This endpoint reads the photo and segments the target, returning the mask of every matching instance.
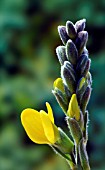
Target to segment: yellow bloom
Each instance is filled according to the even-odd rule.
[[[21,121],[24,128],[27,134],[32,141],[39,144],[54,144],[58,139],[59,141],[59,132],[57,127],[54,123],[54,119],[52,109],[49,103],[46,102],[46,106],[48,111],[48,115],[45,111],[42,110],[39,112],[33,109],[27,109],[23,110],[23,112],[21,114]]]
[[[77,99],[76,94],[73,94],[70,101],[67,113],[69,117],[74,118],[78,121],[79,121],[80,117],[80,108],[79,108]]]

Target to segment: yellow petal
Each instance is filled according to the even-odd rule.
[[[64,93],[64,87],[63,80],[61,78],[57,78],[54,82],[54,86],[53,84],[54,88],[58,88],[60,90]]]
[[[41,110],[40,113],[41,117],[44,130],[46,138],[50,141],[51,144],[54,144],[55,143],[54,130],[53,125],[48,115],[45,111]]]
[[[42,124],[41,118],[40,116],[40,112],[37,111],[33,109],[27,109],[23,110],[23,111],[21,115],[21,121],[24,128],[27,134],[32,141],[39,144],[48,144],[50,143],[46,137],[44,131]]]
[[[47,102],[46,101],[47,112],[48,110],[48,115],[49,117],[52,122],[53,124],[54,122],[53,112],[51,107],[49,103]]]
[[[80,111],[77,100],[76,94],[73,94],[70,101],[67,113],[69,117],[70,115],[71,118],[75,117],[77,121],[80,119]]]

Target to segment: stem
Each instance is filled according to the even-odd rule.
[[[90,170],[89,160],[88,159],[88,155],[86,150],[86,146],[84,138],[82,139],[81,140],[79,146],[79,154],[81,165],[83,169],[84,170]]]

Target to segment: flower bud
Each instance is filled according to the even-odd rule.
[[[61,76],[64,82],[64,85],[65,83],[68,87],[71,93],[74,93],[75,92],[76,80],[75,75],[73,73],[73,69],[72,68],[67,66],[67,62],[64,62],[64,64],[61,68]]]
[[[75,118],[78,122],[80,119],[80,110],[77,99],[76,94],[73,94],[70,100],[68,109],[67,114],[70,118]]]
[[[92,87],[88,86],[85,91],[82,97],[81,104],[81,109],[83,112],[84,114],[85,111],[90,98],[91,92],[91,88]]]
[[[58,89],[57,88],[54,90],[52,90],[52,92],[54,95],[57,101],[64,112],[66,114],[68,108],[68,104],[66,100],[65,102],[65,97],[62,92]]]
[[[56,88],[59,89],[63,94],[65,91],[63,81],[61,78],[57,78],[54,82],[53,85],[54,89]]]
[[[59,140],[53,145],[56,147],[62,152],[66,154],[68,153],[68,154],[72,153],[74,146],[74,144],[69,137],[65,134],[61,128],[58,128],[58,129],[60,136]]]
[[[78,56],[78,52],[76,47],[74,43],[73,44],[72,40],[68,40],[67,44],[66,45],[66,52],[67,58],[74,66],[76,64]]]
[[[76,36],[76,30],[73,23],[71,21],[67,21],[66,24],[66,31],[68,35],[71,39],[74,39]]]
[[[78,50],[80,56],[81,53],[82,55],[82,53],[84,49],[85,44],[86,45],[88,39],[88,35],[87,31],[82,31],[78,33],[78,36],[75,43],[76,43],[76,46]]]
[[[77,146],[80,141],[82,137],[82,132],[78,122],[73,118],[68,118],[68,123],[70,130],[72,136],[76,144],[77,144]]]
[[[90,170],[90,168],[87,154],[86,149],[86,145],[84,141],[84,139],[81,139],[79,146],[79,152],[81,164],[83,169],[86,170]]]
[[[64,45],[65,45],[69,38],[68,34],[67,36],[66,27],[64,26],[58,26],[58,32],[61,39]]]
[[[83,31],[85,29],[86,19],[82,19],[80,20],[75,23],[75,27],[77,31],[78,32]]]
[[[83,54],[83,56],[82,54],[78,62],[76,69],[80,77],[83,77],[81,76],[85,77],[87,74],[90,68],[90,65],[91,61],[88,57],[88,56]]]
[[[64,63],[64,61],[67,61],[66,53],[65,48],[65,46],[58,46],[56,49],[57,56],[60,63],[62,66]]]
[[[64,84],[65,93],[68,99],[70,99],[72,95],[70,91],[67,86],[67,85]]]
[[[82,98],[82,97],[88,85],[87,80],[86,82],[86,78],[82,77],[79,81],[77,85],[77,89],[76,90],[77,98],[80,105]]]

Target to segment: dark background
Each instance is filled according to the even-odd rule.
[[[91,60],[92,60],[91,71],[93,78],[92,95],[88,107],[90,115],[89,132],[89,140],[87,148],[89,155],[92,170],[105,170],[105,1],[103,0],[84,0],[79,1],[77,0],[23,0],[0,0],[0,170],[69,170],[67,163],[53,152],[48,146],[34,144],[27,136],[20,122],[20,115],[22,110],[28,107],[31,107],[39,110],[41,109],[45,109],[45,101],[49,101],[54,111],[55,120],[56,124],[66,130],[65,125],[64,116],[51,91],[53,87],[53,81],[60,76],[60,66],[55,53],[55,49],[57,46],[62,44],[58,35],[57,28],[58,25],[65,25],[66,21],[70,20],[75,23],[78,19],[86,18],[87,22],[86,29],[89,34],[89,38],[87,46],[89,51]]]

